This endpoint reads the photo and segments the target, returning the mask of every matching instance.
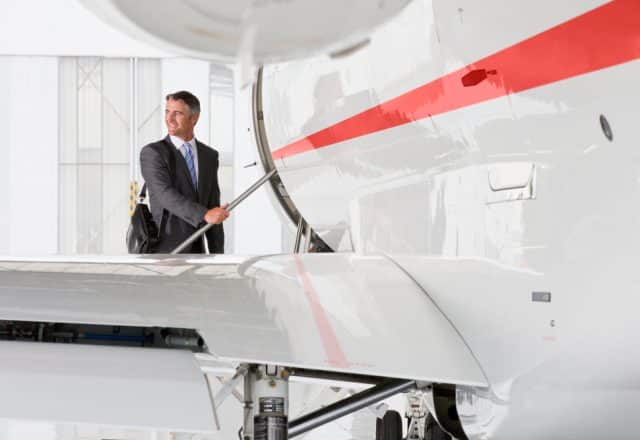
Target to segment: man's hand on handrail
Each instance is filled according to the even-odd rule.
[[[209,210],[205,213],[204,218],[205,222],[211,224],[220,224],[229,217],[229,213],[226,209],[228,206],[228,204],[224,204],[224,205],[220,207],[216,207]]]

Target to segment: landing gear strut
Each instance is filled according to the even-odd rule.
[[[453,438],[441,428],[434,418],[429,412],[425,399],[425,393],[419,390],[407,393],[407,400],[406,417],[409,423],[408,426],[406,440],[450,440]]]
[[[243,435],[244,440],[288,440],[288,400],[289,396],[288,387],[289,372],[285,368],[271,366],[250,367],[245,377],[244,387],[245,391]]]
[[[251,365],[242,367],[247,371],[244,375],[244,416],[243,425],[240,436],[241,440],[287,440],[346,415],[375,404],[398,393],[407,391],[416,387],[415,381],[394,379],[390,380],[383,380],[377,379],[377,384],[361,392],[293,420],[288,420],[289,396],[288,381],[291,371],[283,367]],[[401,440],[401,419],[397,424],[400,428],[400,437],[384,440]],[[353,375],[344,375],[343,380],[353,380]],[[340,373],[335,373],[332,378],[339,380]]]

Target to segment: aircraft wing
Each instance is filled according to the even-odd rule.
[[[204,339],[209,352],[223,360],[284,365],[295,367],[458,384],[485,386],[486,381],[474,357],[456,330],[425,291],[389,258],[382,256],[361,256],[349,254],[295,254],[244,259],[225,256],[174,257],[138,256],[107,259],[90,257],[33,259],[0,258],[0,319],[4,320],[185,328],[197,330]]]
[[[185,432],[211,432],[215,430],[213,410],[206,377],[190,351],[176,350],[71,344],[1,341],[0,346],[0,385],[3,391],[3,398],[0,402],[0,416],[2,420],[34,420],[58,424],[84,424]],[[11,438],[54,438],[44,435],[39,437],[24,436]]]

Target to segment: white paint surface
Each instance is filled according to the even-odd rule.
[[[199,60],[183,58],[169,58],[162,60],[162,98],[163,106],[162,113],[164,116],[164,97],[168,94],[183,90],[191,92],[199,99],[201,106],[201,115],[195,128],[195,134],[196,138],[206,144],[210,144],[210,120],[209,116],[210,104],[210,91],[209,87],[210,75],[210,71],[209,62]],[[163,115],[161,131],[165,136],[167,132]]]
[[[280,253],[282,249],[282,238],[281,219],[278,215],[267,191],[271,191],[266,184],[259,189],[234,210],[234,252],[240,254],[265,254]],[[251,97],[252,91],[250,87],[245,87],[236,92],[238,104],[236,108],[236,149],[234,155],[234,186],[235,196],[239,195],[262,176],[264,172],[257,151],[252,123],[251,106]]]
[[[76,0],[23,0],[19,1],[3,1],[0,17],[0,55],[50,55],[85,56],[100,55],[114,57],[164,57],[172,55],[131,38],[103,22],[90,12]]]
[[[37,252],[41,254],[55,253],[57,249],[58,219],[58,60],[52,57],[0,57],[0,68],[3,72],[3,79],[0,83],[3,98],[3,134],[2,152],[5,171],[0,188],[2,208],[5,213],[2,221],[4,239],[0,241],[1,251],[14,254],[25,254]]]

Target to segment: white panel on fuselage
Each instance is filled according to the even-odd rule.
[[[347,230],[356,251],[431,253],[425,234],[441,236],[431,200],[441,204],[445,193],[449,212],[455,211],[457,219],[482,219],[486,210],[484,199],[492,196],[486,183],[491,163],[547,161],[548,145],[531,145],[520,135],[522,130],[538,126],[520,118],[523,112],[557,113],[558,102],[530,100],[524,108],[520,107],[520,94],[513,94],[287,157],[276,161],[280,176],[290,196],[303,216],[318,232]],[[398,16],[371,36],[371,44],[346,58],[334,59],[325,57],[265,67],[263,79],[263,113],[269,146],[275,150],[444,76],[450,72],[553,27],[600,5],[602,1],[575,2],[519,7],[511,11],[504,29],[489,17],[501,15],[506,6],[500,1],[454,6],[446,2],[415,1]],[[461,90],[443,90],[444,94],[460,94]],[[482,225],[470,225],[471,229],[482,230]],[[338,249],[338,239],[328,243]],[[468,36],[462,41],[457,36],[461,32]],[[457,230],[469,231],[465,225]]]
[[[483,84],[489,89],[485,100],[466,100],[475,93],[456,78],[440,90],[455,109],[278,159],[279,172],[294,203],[313,227],[331,228],[328,217],[349,230],[355,250],[364,254],[383,252],[399,264],[425,289],[465,339],[487,375],[491,387],[482,403],[475,402],[475,420],[485,431],[473,439],[554,438],[635,438],[625,421],[634,418],[639,401],[640,352],[633,338],[640,330],[636,315],[640,237],[640,150],[638,146],[638,88],[634,86],[640,74],[638,2],[630,1],[541,2],[523,5],[497,1],[442,1],[434,2],[434,13],[426,9],[422,26],[416,13],[407,47],[420,40],[424,49],[402,53],[415,63],[381,65],[396,56],[390,37],[405,34],[397,29],[385,39],[378,39],[392,23],[373,36],[371,44],[349,60],[315,60],[304,66],[305,84],[312,88],[328,76],[347,84],[347,78],[358,78],[360,89],[351,92],[377,98],[367,107],[347,92],[332,104],[297,91],[299,62],[273,68],[265,78],[264,97],[289,94],[292,107],[263,109],[266,119],[294,120],[302,112],[309,122],[282,130],[273,124],[274,151],[467,65],[470,73],[481,59],[518,43],[527,50],[529,38],[544,31],[531,52],[505,52],[512,77]],[[519,187],[531,177],[532,191],[510,192],[510,187]],[[533,301],[534,292],[549,293],[550,302]],[[503,85],[509,82],[532,85],[515,91]],[[387,93],[399,84],[408,86],[404,91]],[[309,113],[307,108],[324,108],[332,111]],[[612,128],[609,140],[602,119]],[[435,21],[440,27],[437,33],[428,27]],[[334,169],[333,173],[313,173],[319,169]],[[415,3],[406,13],[419,12]],[[613,404],[615,394],[620,396],[620,405]]]

